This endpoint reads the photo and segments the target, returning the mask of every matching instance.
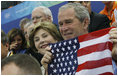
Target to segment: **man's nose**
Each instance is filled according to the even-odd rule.
[[[35,17],[33,20],[34,25],[35,24],[37,23],[37,19]]]

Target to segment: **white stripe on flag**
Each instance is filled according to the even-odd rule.
[[[96,52],[95,52],[88,54],[78,57],[77,56],[78,61],[78,65],[79,65],[87,61],[99,60],[104,58],[111,57],[111,51],[109,49],[105,49],[107,50]]]
[[[90,69],[85,69],[75,73],[77,74],[75,75],[96,75],[101,74],[107,72],[112,72],[113,74],[113,72],[112,68],[113,70],[112,65],[105,65],[107,66],[98,67],[100,68]]]
[[[107,34],[103,36],[98,38],[93,39],[86,41],[80,42],[80,49],[85,47],[97,44],[102,43],[109,41],[110,41],[109,38],[109,34]]]

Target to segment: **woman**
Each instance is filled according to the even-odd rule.
[[[14,28],[8,32],[8,36],[9,46],[9,51],[8,56],[12,56],[11,55],[20,53],[23,54],[26,52],[26,41],[24,36],[21,30],[16,28]]]
[[[49,22],[42,22],[35,25],[36,26],[30,35],[29,40],[30,38],[30,45],[33,51],[34,50],[38,55],[38,57],[36,58],[39,62],[41,65],[41,60],[46,52],[48,51],[44,49],[51,43],[55,43],[62,40],[62,38],[56,26],[53,24]]]

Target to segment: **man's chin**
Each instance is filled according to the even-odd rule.
[[[68,37],[64,37],[64,40],[68,40],[74,38],[71,36],[66,36]]]

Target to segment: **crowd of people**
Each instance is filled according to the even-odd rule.
[[[31,15],[31,19],[25,18],[20,21],[20,29],[16,28],[11,29],[6,36],[2,30],[1,33],[1,53],[2,59],[1,63],[2,65],[1,74],[4,75],[4,74],[9,75],[36,75],[47,74],[48,76],[48,64],[52,61],[53,57],[52,52],[51,54],[51,49],[49,46],[50,43],[56,43],[60,41],[71,39],[88,33],[107,28],[112,27],[117,27],[116,13],[117,9],[116,5],[113,5],[117,2],[113,1],[109,1],[103,2],[105,4],[105,8],[100,13],[96,13],[91,10],[91,2],[89,1],[69,1],[68,3],[64,5],[59,8],[58,17],[58,22],[59,26],[57,29],[57,25],[53,23],[53,18],[51,10],[49,8],[42,6],[37,7],[33,10]],[[112,54],[111,52],[112,58],[114,69],[114,74],[117,74],[117,28],[112,28],[109,33],[110,37],[111,42],[112,41],[113,45]],[[106,15],[106,12],[108,12],[108,15]],[[112,13],[110,12],[112,9]],[[112,18],[109,16],[113,16]]]

